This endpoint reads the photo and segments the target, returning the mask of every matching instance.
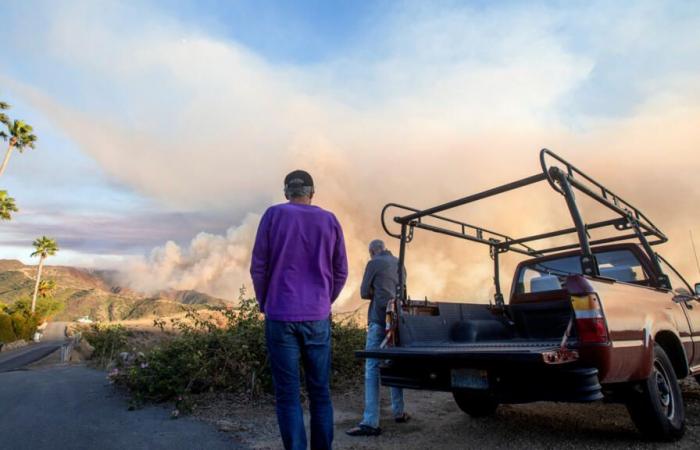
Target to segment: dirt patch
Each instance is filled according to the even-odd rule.
[[[363,390],[334,393],[335,427],[334,449],[393,449],[400,450],[493,448],[564,449],[588,449],[669,448],[700,449],[700,386],[691,378],[682,382],[686,409],[687,432],[681,441],[669,444],[645,442],[635,429],[623,405],[598,403],[588,404],[536,403],[524,405],[502,405],[492,418],[472,419],[460,411],[449,393],[406,390],[405,395],[406,410],[414,417],[408,424],[398,424],[391,420],[388,389],[382,388],[382,436],[368,438],[348,437],[344,432],[359,422],[363,405]],[[195,416],[213,424],[243,444],[256,449],[277,449],[281,446],[272,399],[267,398],[251,404],[244,397],[222,394],[201,397],[201,406],[195,410]],[[308,408],[304,410],[308,429]]]

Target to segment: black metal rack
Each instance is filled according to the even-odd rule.
[[[638,240],[649,256],[658,274],[660,287],[668,287],[668,280],[662,273],[657,256],[650,246],[666,242],[667,238],[641,211],[564,159],[547,149],[541,149],[540,156],[541,173],[436,206],[422,210],[390,202],[382,209],[381,222],[386,233],[400,240],[399,265],[403,269],[407,242],[411,242],[416,228],[430,231],[487,245],[494,264],[495,302],[503,306],[503,296],[500,289],[498,254],[510,251],[530,256],[543,256],[549,253],[577,249],[581,249],[581,266],[585,275],[599,276],[598,267],[592,246],[634,239]],[[531,236],[513,238],[507,235],[446,217],[438,214],[454,208],[547,180],[554,191],[564,196],[574,226]],[[615,213],[614,218],[589,224],[585,223],[576,202],[574,188]],[[537,248],[536,243],[542,240],[576,233],[579,243],[551,247]],[[397,209],[411,212],[405,215],[393,217],[393,221],[401,225],[400,234],[389,231],[385,217],[389,209]],[[589,230],[613,228],[619,235],[595,240],[589,239]],[[397,297],[405,302],[406,294],[404,271],[400,269]]]

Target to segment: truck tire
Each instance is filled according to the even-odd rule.
[[[453,396],[456,403],[461,410],[472,417],[486,417],[494,414],[499,404],[496,400],[486,393],[469,391],[453,391]]]
[[[674,441],[680,439],[685,431],[685,410],[680,387],[671,362],[666,353],[658,344],[654,346],[654,358],[650,377],[631,389],[626,404],[632,420],[639,431],[649,439],[664,441]]]

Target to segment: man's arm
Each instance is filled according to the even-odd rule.
[[[250,272],[253,282],[255,292],[261,312],[264,312],[266,296],[268,286],[269,268],[269,213],[266,211],[259,224],[252,253]]]
[[[374,268],[375,265],[370,260],[366,266],[362,281],[360,288],[360,295],[362,299],[371,300],[373,295],[372,288],[372,284],[376,271]]]
[[[336,240],[334,249],[332,266],[333,270],[333,283],[331,297],[331,302],[334,302],[338,297],[344,286],[348,276],[348,265],[343,232],[340,224],[334,216],[334,218],[337,230],[336,231]]]

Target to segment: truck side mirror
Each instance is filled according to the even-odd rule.
[[[700,283],[695,283],[694,288],[695,295],[696,295],[700,296]]]

